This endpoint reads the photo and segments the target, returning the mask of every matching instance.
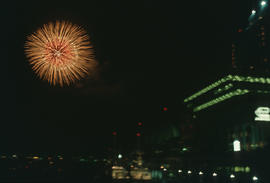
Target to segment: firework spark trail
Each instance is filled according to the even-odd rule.
[[[85,31],[81,27],[77,26],[65,21],[57,21],[54,23],[45,24],[42,28],[40,28],[34,33],[28,37],[25,46],[25,52],[28,59],[35,73],[42,79],[47,80],[50,84],[55,85],[60,84],[58,85],[62,86],[66,84],[69,85],[85,77],[89,74],[89,69],[95,65],[94,53],[88,36]]]

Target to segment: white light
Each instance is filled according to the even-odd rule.
[[[165,169],[164,167],[163,171],[167,171],[166,167]]]
[[[253,15],[256,14],[256,10],[252,10],[252,13]]]
[[[234,179],[232,178],[235,178],[235,175],[231,174],[230,177],[230,178]]]
[[[215,178],[217,175],[217,173],[214,172],[213,175]]]
[[[190,174],[192,173],[189,169],[187,173]]]
[[[254,180],[252,181],[257,181],[259,179],[255,176],[254,175],[252,179]]]
[[[265,6],[266,5],[266,1],[262,1],[261,4],[261,6]]]
[[[179,173],[183,172],[181,171],[183,170],[178,170]]]
[[[258,107],[255,111],[255,116],[256,114],[255,121],[270,121],[270,108],[266,107]]]
[[[121,159],[122,157],[121,153],[120,155],[119,153],[118,158]]]
[[[241,151],[241,145],[239,140],[235,140],[233,143],[233,147],[235,152]]]
[[[199,175],[203,175],[203,171],[202,173],[200,170]]]

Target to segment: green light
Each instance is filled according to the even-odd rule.
[[[198,106],[193,109],[194,112],[197,112],[201,110],[216,104],[223,101],[233,97],[234,96],[243,95],[250,92],[250,91],[246,89],[242,90],[240,89],[236,89],[238,90],[233,91],[222,96],[212,100],[208,102]]]
[[[249,173],[250,171],[250,167],[246,167],[245,170],[246,173]]]
[[[234,86],[232,85],[234,84],[230,83],[226,85],[222,88],[220,88],[214,92],[214,94],[218,94],[227,90],[228,90]]]
[[[80,162],[86,162],[87,160],[83,158],[82,159],[81,157]]]
[[[183,149],[182,147],[182,151],[188,151],[188,149],[184,147]]]
[[[225,77],[212,84],[208,86],[196,93],[185,99],[184,100],[185,103],[192,100],[205,93],[220,85],[225,82],[230,81],[244,82],[255,83],[270,84],[270,78],[255,77],[247,76],[247,77],[235,75],[236,76],[229,75]]]
[[[218,86],[223,83],[231,79],[231,75],[229,75],[216,82],[203,89],[200,91],[185,99],[184,98],[184,102],[186,102],[190,101],[199,96]]]

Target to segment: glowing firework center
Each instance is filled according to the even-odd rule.
[[[44,55],[45,56],[45,60],[49,61],[53,64],[60,67],[66,67],[66,66],[68,63],[69,62],[75,59],[76,59],[76,54],[75,56],[76,51],[75,47],[71,44],[66,40],[59,40],[59,38],[55,38],[55,40],[51,42],[48,42]]]

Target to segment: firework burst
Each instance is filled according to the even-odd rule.
[[[27,37],[27,40],[25,46],[25,52],[30,64],[35,73],[42,79],[47,80],[50,84],[63,86],[64,84],[69,85],[85,77],[89,74],[90,69],[92,69],[95,63],[93,51],[89,38],[85,30],[78,26],[65,21],[56,21],[55,23],[51,23],[43,25],[43,27],[38,29],[35,33]]]

